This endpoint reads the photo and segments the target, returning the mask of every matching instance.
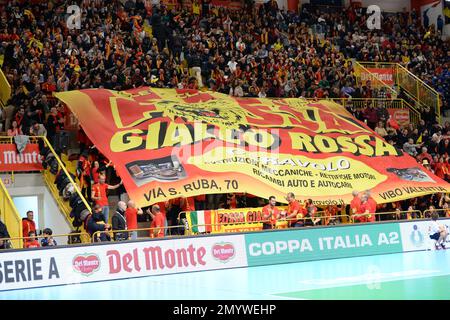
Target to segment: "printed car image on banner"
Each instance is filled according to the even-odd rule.
[[[113,162],[130,197],[141,207],[173,198],[206,194],[248,192],[264,198],[274,195],[282,203],[287,192],[294,192],[300,200],[311,198],[318,205],[350,203],[352,191],[371,189],[373,198],[380,203],[391,202],[437,192],[450,192],[449,184],[433,175],[412,158],[388,143],[336,103],[324,100],[314,102],[301,99],[277,99],[233,98],[219,93],[190,90],[159,89],[145,87],[121,92],[103,89],[92,89],[55,93],[56,97],[68,105],[77,118],[87,135],[102,153]]]

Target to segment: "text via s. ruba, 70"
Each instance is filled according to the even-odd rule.
[[[232,179],[225,179],[221,180],[215,179],[198,179],[182,185],[180,188],[171,187],[167,189],[160,187],[154,188],[145,193],[144,196],[147,201],[150,201],[157,198],[162,197],[172,196],[184,194],[191,192],[195,192],[201,190],[213,190],[218,192],[216,193],[226,192],[236,192],[239,188],[239,181]]]

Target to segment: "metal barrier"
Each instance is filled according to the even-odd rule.
[[[15,243],[20,243],[22,249],[24,242],[25,244],[26,240],[33,239],[42,239],[47,237],[43,235],[37,235],[32,237],[26,236],[28,237],[19,236],[21,237],[0,238],[0,241],[12,241]],[[51,235],[51,238],[73,237],[79,236],[81,240],[82,239],[85,239],[90,236],[85,232],[81,232],[79,233],[61,234],[57,234]],[[79,244],[77,243],[69,243],[69,245],[72,244]],[[14,247],[10,249],[15,249],[18,247]],[[81,243],[89,243],[85,241]]]
[[[55,175],[51,173],[49,168],[42,171],[44,180],[47,186],[54,198],[59,208],[65,217],[70,226],[73,220],[70,216],[71,209],[69,203],[61,198],[57,189],[56,185],[54,183],[55,179]],[[55,155],[55,158],[58,164],[59,169],[63,170],[64,173],[70,182],[74,187],[75,191],[80,197],[88,210],[92,212],[91,207],[83,196],[80,190],[78,185],[70,175],[65,165],[59,157],[55,151],[53,147],[45,136],[30,136],[29,144],[38,144],[40,140],[43,141],[44,145],[49,148],[51,152]],[[14,137],[0,136],[0,144],[9,144],[14,143]],[[84,229],[84,226],[80,226],[82,231],[87,234]],[[11,171],[12,178],[14,181],[14,171]],[[89,238],[86,242],[90,242]]]
[[[119,230],[111,230],[97,231],[92,235],[91,239],[91,243],[100,242],[95,240],[100,238],[99,237],[99,236],[104,233],[108,234],[110,238],[110,241],[115,241],[114,238],[114,234],[119,233],[128,233],[128,239],[124,239],[126,240],[130,240],[129,237],[130,233],[134,231],[149,231],[149,235],[148,238],[152,238],[150,234],[151,234],[151,231],[158,229],[168,230],[179,229],[185,226],[181,225],[178,225],[180,226],[166,226],[159,228],[150,227],[146,228],[129,229]],[[173,234],[171,233],[167,236],[165,231],[164,233],[164,238],[169,238],[176,235],[178,236],[181,235],[186,235],[184,234]]]
[[[263,230],[263,223],[271,224],[273,229],[299,229],[310,226],[327,225],[333,220],[339,219],[346,218],[349,224],[354,224],[357,217],[366,217],[368,214],[359,214],[349,215],[345,214],[335,215],[321,215],[326,211],[319,211],[312,218],[308,217],[284,218],[278,219],[275,224],[270,220],[262,220],[255,222],[246,222],[203,224],[189,225],[188,229],[184,224],[173,226],[166,226],[159,228],[152,227],[121,230],[114,230],[96,231],[91,238],[87,232],[52,235],[53,238],[62,237],[67,237],[80,236],[82,243],[95,243],[102,233],[107,233],[110,237],[110,242],[117,242],[129,240],[130,233],[134,231],[149,231],[149,235],[143,238],[151,238],[150,231],[158,229],[168,230],[179,229],[184,229],[184,233],[165,234],[162,238],[169,238],[175,236],[185,236],[201,234],[204,233],[193,233],[192,230],[194,227],[219,226],[241,226],[255,225],[256,229],[249,230],[245,230],[246,232],[250,231]],[[381,221],[381,216],[385,216],[390,215],[392,219],[387,219],[396,221],[401,220],[416,220],[427,219],[432,212],[445,212],[446,217],[450,217],[450,209],[437,209],[433,210],[425,210],[423,214],[420,210],[381,212],[372,214],[376,217],[376,221]],[[16,248],[21,248],[25,239],[33,239],[46,238],[42,235],[31,237],[21,237],[2,238],[0,241],[5,240],[14,241],[19,244]],[[128,238],[123,240],[114,240],[114,233],[124,233],[128,233]],[[289,221],[303,221],[303,226],[294,227],[289,225]],[[213,233],[218,234],[231,233],[228,231],[203,232],[206,233]],[[319,224],[320,220],[329,219],[325,224]],[[306,224],[306,220],[317,220],[311,224]],[[181,214],[186,212],[180,212],[178,218],[180,218]],[[367,223],[365,221],[361,223]]]
[[[352,224],[355,223],[355,218],[362,217],[366,217],[369,215],[374,215],[375,217],[375,221],[381,221],[381,216],[386,216],[390,215],[394,219],[387,219],[390,220],[416,220],[421,219],[423,218],[422,213],[420,210],[412,210],[410,211],[401,211],[383,212],[379,212],[368,214],[362,213],[364,214],[355,214],[350,216],[351,222]],[[419,218],[414,218],[412,217],[414,215]],[[402,218],[402,214],[404,217],[406,218]]]
[[[55,177],[49,169],[44,170],[44,179],[58,205],[60,209],[64,214],[70,226],[73,219],[70,216],[71,209],[69,203],[63,200],[59,195],[59,191],[54,183]],[[67,170],[64,164],[56,153],[54,149],[47,139],[48,138],[42,136],[37,138],[39,138],[43,140],[45,144],[55,156],[55,158],[57,161],[60,169],[62,169],[64,173],[70,182],[73,186],[76,192],[81,199],[88,210],[92,213],[91,207],[82,194],[77,183],[73,180],[71,176]],[[88,234],[84,228],[84,224],[81,227],[82,232]],[[87,242],[90,242],[90,239],[83,239]]]
[[[368,70],[367,69],[361,62],[356,61],[352,61],[354,71],[354,75],[356,79],[356,83],[358,84],[365,85],[366,81],[370,80],[371,82],[371,87],[379,89],[383,88],[388,92],[394,97],[396,97],[398,93],[389,85],[387,84],[383,81],[374,76],[370,76],[374,74]]]
[[[370,68],[391,69],[393,74],[393,78],[396,85],[401,88],[418,103],[418,105],[423,107],[427,106],[434,109],[439,122],[441,121],[440,109],[441,105],[440,96],[438,92],[415,75],[402,65],[397,63],[379,62],[356,62],[356,64],[362,66],[367,69]]]
[[[15,248],[22,248],[23,243],[21,241],[17,241],[16,238],[21,238],[23,235],[22,224],[22,220],[18,212],[16,207],[3,183],[2,179],[0,179],[0,216],[7,228],[9,234],[14,239],[11,244]]]
[[[396,69],[398,81],[398,85],[403,88],[411,94],[419,103],[430,107],[434,109],[439,122],[441,121],[440,106],[441,101],[440,100],[438,92],[401,65],[397,64],[397,69]]]
[[[421,118],[421,114],[419,110],[412,106],[406,101],[403,99],[396,98],[392,99],[372,98],[328,98],[325,100],[330,100],[339,104],[345,107],[352,107],[360,111],[371,105],[375,107],[383,107],[391,109],[408,109],[409,111],[410,122],[417,125]],[[308,99],[306,100],[317,101],[317,99]]]
[[[262,227],[264,223],[272,225],[272,229],[280,229],[287,228],[290,221],[302,221],[303,225],[307,226],[306,221],[310,220],[312,223],[312,225],[318,225],[320,220],[345,217],[349,218],[349,216],[345,214],[343,215],[320,215],[324,212],[318,212],[312,217],[300,217],[285,219],[287,218],[281,218],[276,220],[274,225],[272,220],[263,220],[251,222],[240,222],[230,223],[198,224],[193,225],[188,227],[190,232],[195,227],[219,226],[217,227],[236,227],[243,226],[242,228],[246,231],[255,231],[253,230],[249,230],[249,226],[253,225],[260,230],[258,227]],[[230,231],[214,231],[213,233],[230,233]],[[189,232],[190,236],[191,235],[196,233]]]
[[[438,213],[440,217],[450,217],[450,209],[431,209],[433,210],[428,209],[423,211],[423,218],[431,218],[431,214],[434,212]]]

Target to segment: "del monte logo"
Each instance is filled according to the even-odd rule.
[[[84,254],[77,255],[73,258],[72,263],[72,265],[75,271],[80,273],[83,275],[89,276],[100,269],[100,260],[98,256],[99,255],[86,253]]]
[[[215,244],[212,248],[212,254],[214,258],[220,261],[225,263],[231,259],[235,256],[235,249],[233,243],[228,243],[222,242]]]

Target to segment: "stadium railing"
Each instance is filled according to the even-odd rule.
[[[389,98],[384,99],[382,98],[328,98],[325,100],[330,100],[340,104],[345,107],[353,107],[358,110],[362,110],[369,105],[373,105],[374,107],[381,106],[390,109],[403,110],[401,109],[409,110],[409,121],[414,124],[418,124],[421,118],[421,114],[417,109],[413,107],[406,101],[404,99],[394,98],[389,99]],[[308,99],[307,100],[315,101],[318,99]]]
[[[59,192],[54,182],[56,176],[50,172],[50,167],[48,167],[42,171],[44,180],[48,188],[56,202],[60,210],[63,214],[70,226],[72,226],[73,218],[70,217],[70,213],[72,210],[68,202],[63,199],[59,194]],[[74,181],[68,171],[64,163],[55,151],[53,147],[45,136],[29,136],[29,144],[39,144],[39,141],[41,141],[45,147],[48,147],[55,157],[58,164],[58,172],[60,168],[66,176],[70,182],[74,187],[75,192],[79,195],[87,209],[92,212],[91,207],[82,194],[79,188],[79,184]],[[0,136],[0,144],[14,144],[14,137],[4,136]],[[82,237],[83,242],[90,242],[90,238]],[[85,231],[83,226],[79,227],[88,237],[89,235]],[[13,182],[15,172],[11,170],[11,175]]]
[[[271,220],[263,220],[255,222],[245,222],[204,224],[186,225],[182,224],[174,226],[165,226],[159,229],[163,229],[165,234],[163,238],[170,238],[176,236],[188,236],[215,233],[213,234],[240,232],[257,231],[262,230],[263,223],[271,224]],[[315,214],[314,218],[303,218],[299,217],[288,219],[278,219],[272,229],[303,229],[305,225],[301,227],[288,227],[288,221],[311,220],[315,220],[315,223],[309,224],[305,226],[325,226],[330,224],[331,220],[337,220],[342,218],[346,218],[348,222],[343,223],[341,219],[341,223],[345,224],[354,224],[355,217],[363,217],[368,215],[364,214],[349,215],[345,214],[337,215],[323,215],[324,210]],[[148,231],[148,236],[140,237],[136,239],[147,239],[152,238],[150,235],[151,231],[158,228],[149,227],[143,228],[117,230],[96,231],[91,237],[85,232],[52,235],[54,239],[65,237],[71,238],[76,237],[85,240],[73,242],[69,241],[68,244],[86,244],[98,242],[96,241],[102,233],[108,233],[111,239],[109,242],[120,242],[114,240],[114,234],[127,232],[129,236],[131,232]],[[440,212],[445,212],[449,217],[450,209],[436,209],[434,210],[426,210],[423,214],[420,210],[404,211],[380,212],[375,213],[376,218],[376,222],[382,221],[417,220],[428,219],[429,215],[425,214],[433,211]],[[17,244],[13,248],[23,248],[24,239],[43,239],[43,235],[31,237],[21,237],[2,238],[0,240],[13,241]],[[207,227],[211,227],[208,232],[197,232],[193,233],[192,230],[199,227]],[[326,224],[319,224],[319,220],[328,219]],[[382,216],[390,216],[391,219],[381,219]],[[229,229],[219,230],[224,226],[229,227]],[[238,228],[237,231],[231,231],[233,227]],[[120,241],[132,240],[129,238]],[[171,232],[176,229],[178,232]]]
[[[415,75],[402,65],[397,63],[379,62],[362,62],[360,61],[355,63],[365,68],[369,68],[390,69],[393,74],[393,79],[396,85],[401,88],[412,98],[417,102],[417,106],[422,109],[426,106],[434,109],[439,122],[441,121],[441,115],[440,111],[441,107],[441,102],[439,93],[434,89]]]
[[[23,236],[22,225],[22,220],[13,201],[12,200],[1,178],[0,179],[0,216],[2,220],[6,226],[11,239],[7,239],[10,241],[13,248],[22,248],[23,244],[19,239]]]
[[[144,231],[148,231],[148,236],[144,237],[138,237],[138,239],[147,238],[152,238],[150,235],[152,231],[156,230],[157,229],[163,229],[164,231],[164,238],[169,238],[173,236],[187,235],[184,233],[179,234],[171,231],[174,230],[179,230],[185,227],[182,225],[176,226],[166,226],[159,228],[152,227],[144,228],[129,229],[117,230],[111,230],[97,231],[92,235],[91,239],[91,243],[100,242],[95,240],[98,239],[101,234],[107,234],[111,237],[111,242],[118,242],[114,240],[114,235],[117,233],[128,233],[129,236],[131,232],[137,231],[135,232]],[[126,239],[124,240],[130,240],[130,238]]]
[[[58,241],[58,239],[65,237],[70,240],[67,242],[70,244],[78,244],[82,243],[86,244],[90,242],[79,242],[71,243],[70,239],[72,238],[72,239],[77,237],[81,239],[88,237],[90,236],[84,232],[78,232],[80,233],[58,234],[52,234],[51,237],[55,239],[57,243],[57,244],[61,245],[62,241]],[[20,244],[20,248],[15,246],[14,247],[9,249],[23,248],[23,246],[26,240],[33,239],[42,239],[46,237],[47,236],[41,235],[35,235],[37,236],[29,237],[30,236],[24,237],[25,236],[6,238],[0,238],[0,241],[9,241]]]
[[[50,168],[46,168],[43,172],[44,179],[56,202],[57,202],[58,206],[68,221],[69,225],[72,225],[73,218],[70,216],[71,208],[68,201],[64,201],[59,194],[59,192],[54,182],[56,175],[50,172]],[[44,141],[45,146],[49,147],[50,151],[54,154],[60,168],[73,186],[76,192],[81,199],[88,210],[92,213],[92,209],[91,207],[81,192],[78,184],[72,178],[65,165],[57,154],[52,146],[49,142],[45,136],[41,136],[36,138],[38,138]],[[79,229],[86,235],[82,239],[83,242],[90,242],[89,235],[84,228],[84,224]]]
[[[440,217],[450,217],[450,209],[431,209],[433,210],[428,209],[426,210],[424,210],[423,213],[422,217],[425,218],[431,218],[431,214],[434,212],[438,213]]]
[[[355,214],[350,216],[351,222],[351,223],[355,223],[355,218],[363,217],[367,217],[373,215],[375,216],[376,221],[396,220],[412,220],[423,219],[422,211],[418,210],[411,210],[409,211],[400,211],[382,212],[378,212],[370,214]],[[388,219],[382,220],[380,217],[385,216],[392,219]],[[414,215],[417,218],[413,218]]]

